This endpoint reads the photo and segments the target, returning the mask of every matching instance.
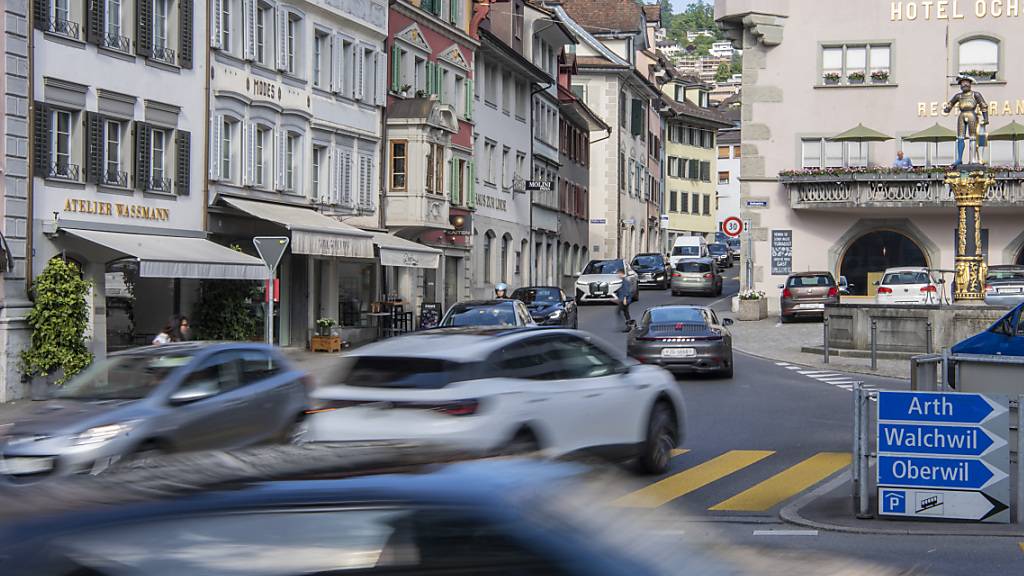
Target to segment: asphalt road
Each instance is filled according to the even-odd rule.
[[[721,545],[768,557],[781,557],[798,564],[794,574],[838,573],[820,563],[824,557],[854,574],[902,573],[955,575],[1016,573],[1024,569],[1024,545],[1011,538],[860,535],[811,531],[779,521],[778,512],[782,506],[846,468],[851,448],[852,381],[861,381],[874,388],[908,389],[905,381],[856,375],[828,374],[736,352],[733,379],[687,376],[677,378],[688,403],[688,435],[682,452],[673,459],[671,471],[661,477],[644,479],[628,499],[695,518],[695,528],[678,537],[708,545]],[[723,298],[673,297],[668,291],[644,290],[630,312],[637,319],[647,307],[665,304],[709,305],[728,318],[730,295],[738,291],[737,268],[731,269]],[[580,327],[625,350],[626,337],[613,305],[590,305],[580,308]],[[756,353],[757,342],[743,342],[744,348]]]

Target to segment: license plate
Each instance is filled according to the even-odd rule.
[[[1022,290],[1020,289],[1022,288],[1004,288],[1002,289],[998,289],[997,292],[1001,294],[1020,294]]]
[[[696,350],[693,348],[664,348],[661,353],[662,357],[679,358],[687,358],[696,356]]]
[[[22,475],[43,473],[52,470],[54,466],[53,458],[49,457],[8,457],[0,462],[3,472],[10,475]]]
[[[817,304],[798,304],[797,307],[798,309],[807,310],[824,310],[825,305],[822,302]]]

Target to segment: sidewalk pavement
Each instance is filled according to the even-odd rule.
[[[831,356],[828,364],[823,363],[823,355],[803,352],[802,348],[809,346],[821,346],[823,341],[823,324],[819,321],[802,321],[785,324],[781,324],[777,316],[758,321],[738,321],[729,329],[733,336],[734,349],[752,355],[772,360],[792,363],[823,370],[830,370],[904,379],[910,379],[910,360],[877,359],[877,370],[871,371],[870,358],[860,358]]]
[[[1006,524],[959,522],[928,522],[898,519],[880,519],[875,516],[869,519],[857,519],[852,494],[852,482],[850,472],[845,471],[816,489],[806,493],[781,509],[779,515],[783,521],[810,528],[839,532],[865,534],[932,536],[974,536],[1019,538],[1024,537],[1024,527],[1020,524]],[[870,503],[868,508],[873,516],[877,511],[876,496],[869,493]],[[868,476],[873,477],[873,468]]]

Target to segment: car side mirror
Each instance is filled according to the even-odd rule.
[[[781,290],[785,288],[785,286],[784,284],[780,284],[776,287]]]
[[[575,297],[571,296],[567,296],[565,300],[565,303],[571,303],[575,302]]]
[[[169,402],[174,405],[180,405],[192,403],[212,397],[216,395],[216,391],[209,388],[188,387],[175,391],[169,398]]]
[[[731,326],[734,324],[734,320],[730,318],[725,318],[721,320],[721,325],[726,327]]]
[[[855,288],[856,286],[855,284],[849,283],[851,284],[847,284],[847,290],[851,290]]]
[[[880,285],[880,281],[877,281],[877,280],[872,283],[874,287],[875,286],[879,286]]]

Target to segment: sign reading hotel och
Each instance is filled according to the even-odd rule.
[[[892,0],[891,5],[890,21],[939,20],[963,20],[969,17],[980,19],[995,18],[1019,18],[1021,14],[1021,0],[928,0],[910,1]]]
[[[170,216],[170,209],[133,204],[117,203],[69,198],[65,202],[64,211],[67,212],[126,218],[160,221],[168,221]]]

